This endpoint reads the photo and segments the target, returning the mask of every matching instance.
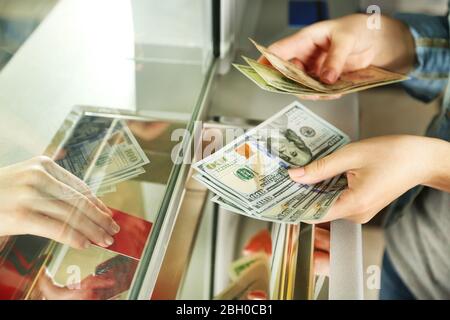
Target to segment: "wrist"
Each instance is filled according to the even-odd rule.
[[[450,193],[450,143],[446,141],[432,138],[428,138],[430,148],[427,148],[428,155],[430,160],[428,173],[424,180],[422,184],[429,187],[445,191]]]
[[[395,19],[382,15],[381,28],[378,33],[378,40],[375,42],[378,44],[377,53],[375,60],[377,65],[388,69],[394,71],[407,74],[413,68],[416,60],[415,41],[408,26],[400,20]]]

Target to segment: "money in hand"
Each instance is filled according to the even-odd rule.
[[[320,98],[324,98],[337,95],[341,95],[364,90],[371,88],[403,81],[409,78],[399,73],[392,72],[373,66],[347,73],[341,75],[337,82],[333,84],[325,84],[310,76],[295,64],[289,61],[282,59],[268,50],[268,49],[251,40],[260,53],[270,62],[271,66],[267,66],[247,57],[243,57],[249,66],[234,64],[237,69],[254,82],[265,91],[297,95],[296,96],[300,98],[311,96],[315,96]]]
[[[215,193],[213,201],[233,212],[266,221],[290,223],[319,220],[324,217],[341,192],[346,188],[346,179],[340,176],[332,178],[314,185],[299,184],[291,180],[288,173],[289,168],[302,167],[313,161],[330,154],[350,141],[347,135],[313,113],[296,101],[258,126],[249,131],[213,154],[198,162],[193,166],[198,172],[194,177]]]

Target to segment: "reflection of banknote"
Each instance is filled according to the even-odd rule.
[[[232,263],[229,270],[229,275],[232,281],[237,280],[239,276],[252,265],[257,263],[261,260],[266,263],[269,259],[269,257],[264,253],[259,252],[261,253],[251,254],[253,255],[243,257],[237,260]]]
[[[269,292],[269,268],[268,263],[266,258],[257,260],[242,271],[236,279],[225,289],[221,293],[214,298],[217,300],[248,300],[248,294],[253,291],[264,291],[268,296]]]
[[[141,167],[150,162],[131,132],[123,120],[102,117],[88,116],[84,116],[79,122],[75,128],[71,137],[65,145],[66,155],[64,158],[56,161],[62,166],[84,181],[94,190],[103,188],[134,177],[146,171]]]
[[[289,177],[287,169],[293,167],[303,166],[314,160],[324,156],[349,142],[349,138],[342,132],[312,113],[298,102],[295,102],[263,123],[232,142],[212,155],[194,164],[194,168],[200,173],[194,177],[218,195],[212,199],[227,208],[231,211],[264,220],[291,223],[297,223],[303,220],[312,220],[319,219],[324,216],[331,205],[346,185],[345,180],[338,177],[324,181],[312,186],[296,184]]]
[[[310,92],[321,97],[326,97],[330,95],[343,94],[359,91],[374,87],[402,81],[408,79],[404,75],[392,72],[373,66],[363,69],[341,75],[337,82],[333,84],[324,84],[310,76],[295,64],[291,62],[282,59],[254,41],[250,39],[255,46],[267,60],[271,63],[273,67],[264,66],[248,58],[243,57],[250,66],[261,78],[256,78],[254,74],[240,66],[235,67],[265,90],[273,92],[281,92],[294,94],[300,97],[311,95]],[[275,90],[269,88],[275,88]]]
[[[117,191],[117,188],[113,185],[109,185],[105,186],[101,186],[96,190],[96,194],[97,196],[101,196],[105,195],[109,193],[112,193]]]

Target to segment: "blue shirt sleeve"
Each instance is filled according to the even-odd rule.
[[[394,17],[408,25],[415,42],[416,52],[416,65],[409,75],[411,79],[404,82],[404,86],[407,92],[414,97],[425,102],[428,102],[434,99],[443,92],[447,84],[450,71],[449,21],[447,16],[432,16],[421,14],[398,14]]]

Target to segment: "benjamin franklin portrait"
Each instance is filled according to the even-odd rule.
[[[269,152],[273,155],[277,156],[283,160],[291,165],[296,167],[305,165],[309,163],[312,159],[312,155],[311,150],[307,147],[305,143],[300,136],[290,129],[285,129],[287,130],[281,132],[281,134],[274,136],[269,136],[267,139],[267,148]]]

